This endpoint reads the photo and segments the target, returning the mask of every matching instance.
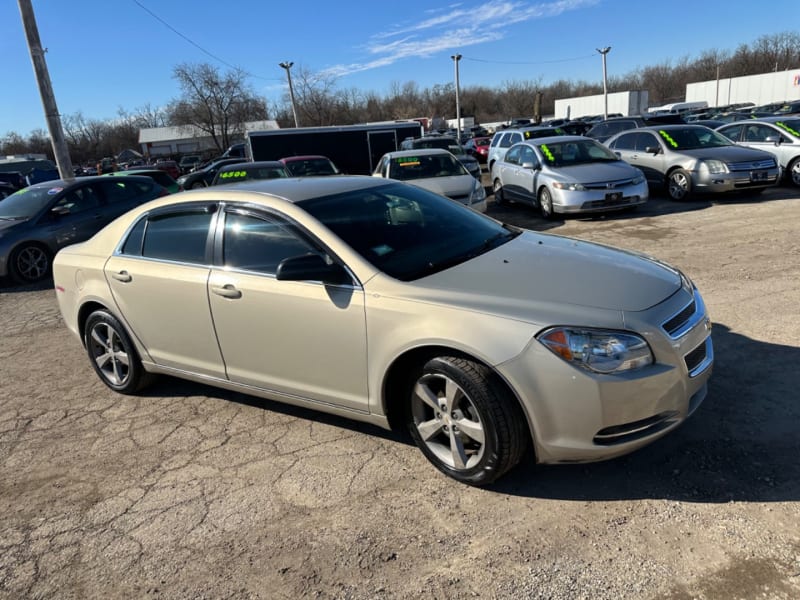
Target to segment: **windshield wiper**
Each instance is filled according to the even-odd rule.
[[[478,246],[467,251],[440,261],[430,261],[423,267],[412,274],[407,280],[411,280],[423,277],[438,272],[465,262],[499,246],[521,234],[523,231],[505,224],[502,226],[507,230],[491,236],[485,240]]]

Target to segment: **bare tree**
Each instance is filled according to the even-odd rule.
[[[244,134],[244,122],[252,120],[260,120],[266,118],[266,107],[263,99],[259,98],[246,83],[245,74],[241,69],[222,74],[216,67],[206,63],[198,64],[183,63],[174,68],[173,75],[180,85],[182,95],[171,103],[168,110],[170,124],[193,126],[209,135],[219,150],[223,150]]]

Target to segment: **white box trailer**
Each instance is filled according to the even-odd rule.
[[[605,102],[603,94],[598,95],[560,99],[555,100],[555,118],[565,118],[576,119],[583,116],[603,115]],[[608,93],[608,114],[635,115],[646,113],[649,102],[649,95],[646,90]]]

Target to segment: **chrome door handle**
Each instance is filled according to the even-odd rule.
[[[211,288],[213,293],[226,298],[237,299],[241,297],[242,293],[231,284],[227,284],[223,286],[212,286]]]
[[[112,273],[112,277],[116,280],[123,282],[128,282],[132,281],[132,276],[128,272],[123,270],[123,271]]]

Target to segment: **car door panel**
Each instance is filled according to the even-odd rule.
[[[108,283],[120,314],[124,315],[131,331],[142,343],[155,363],[163,366],[220,378],[225,378],[224,367],[212,324],[207,290],[209,271],[207,266],[178,264],[117,255],[108,260],[104,269]]]
[[[324,285],[318,282],[280,281],[268,275],[237,273],[214,268],[208,281],[210,305],[228,377],[232,381],[288,395],[363,411],[368,411],[366,328],[363,291],[357,287]]]

